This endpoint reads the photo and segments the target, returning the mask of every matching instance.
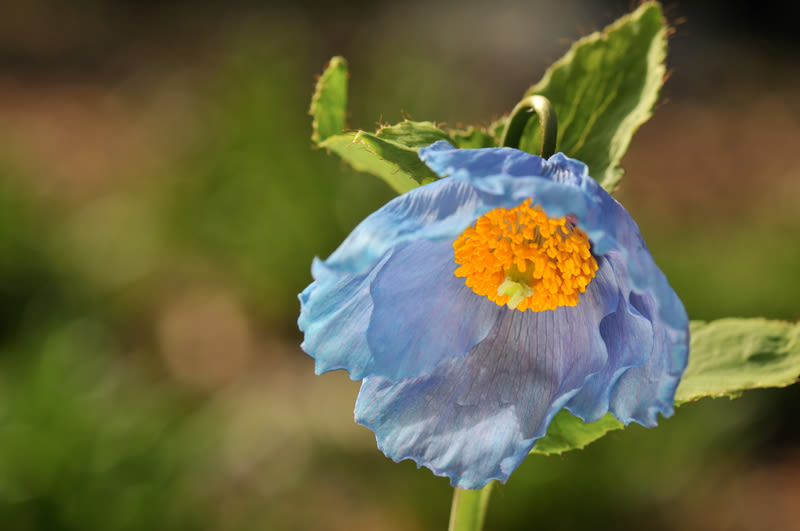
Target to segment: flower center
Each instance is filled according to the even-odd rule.
[[[577,305],[579,296],[595,276],[598,266],[590,250],[590,243],[587,235],[566,218],[549,218],[539,206],[531,207],[531,199],[512,209],[496,208],[477,219],[474,225],[467,228],[453,243],[455,262],[460,266],[455,271],[456,276],[465,278],[465,283],[476,293],[487,297],[498,305],[507,305],[510,309],[541,311]]]

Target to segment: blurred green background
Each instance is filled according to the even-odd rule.
[[[573,40],[627,12],[627,2],[558,2],[356,2],[343,5],[86,0],[75,4],[38,0],[5,5],[0,23],[0,530],[444,530],[451,491],[447,481],[409,463],[393,464],[377,450],[371,432],[352,423],[352,407],[359,386],[341,373],[313,376],[313,361],[299,350],[297,293],[310,281],[310,258],[327,256],[357,222],[393,195],[384,184],[311,147],[308,107],[315,77],[332,54],[346,55],[351,65],[349,126],[366,129],[405,118],[486,125],[509,109]],[[712,2],[666,7],[675,29],[669,63],[671,74],[655,117],[634,137],[619,197],[639,223],[649,246],[695,320],[737,315],[800,319],[800,156],[800,69],[795,7]],[[800,530],[800,467],[799,390],[751,392],[739,400],[707,400],[684,407],[653,431],[634,426],[562,458],[531,457],[492,497],[486,529]]]

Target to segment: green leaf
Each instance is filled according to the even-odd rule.
[[[460,130],[450,131],[451,141],[455,147],[460,148],[470,149],[490,147],[497,147],[497,141],[490,133],[483,129],[474,127],[471,127],[465,130]]]
[[[762,319],[727,318],[708,323],[697,321],[691,323],[691,339],[689,363],[676,393],[676,406],[705,397],[737,397],[744,391],[757,388],[784,387],[797,382],[800,375],[800,324]],[[553,419],[545,436],[536,443],[531,453],[550,455],[582,448],[610,432],[625,427],[609,414],[596,422],[587,424],[562,409]]]
[[[407,120],[396,125],[383,127],[373,134],[363,131],[332,136],[323,141],[319,145],[333,151],[357,170],[372,173],[385,181],[396,191],[401,194],[419,186],[440,178],[422,162],[418,155],[418,149],[439,140],[453,141],[448,134],[429,122],[413,122]]]
[[[749,389],[772,387],[783,387],[795,383],[800,375],[800,324],[760,319],[727,318],[708,323],[692,322],[690,361],[676,393],[676,401],[680,403],[696,400],[703,397],[734,397]]]
[[[318,145],[334,152],[351,165],[354,169],[375,175],[382,179],[400,195],[420,185],[408,172],[402,170],[399,165],[384,159],[376,153],[374,149],[363,142],[363,137],[355,138],[364,132],[352,133],[332,136]]]
[[[362,131],[355,133],[344,133],[346,113],[348,69],[346,61],[341,57],[333,57],[318,80],[309,111],[312,116],[312,141],[337,154],[357,170],[374,174],[385,181],[400,194],[439,178],[419,158],[417,152],[420,147],[429,145],[439,140],[454,141],[447,133],[430,122],[414,122],[407,120],[395,125],[381,127],[375,134]],[[482,141],[476,135],[471,138],[476,142]]]
[[[529,89],[525,95],[540,94],[550,99],[557,113],[559,130],[557,150],[582,161],[589,166],[590,174],[607,190],[612,192],[623,174],[619,164],[629,145],[633,134],[651,115],[664,79],[667,38],[667,30],[660,6],[654,2],[646,2],[632,13],[621,18],[601,32],[594,33],[576,42],[566,54],[549,68],[541,81]],[[531,152],[537,148],[534,137],[538,131],[534,124],[528,123],[519,148]]]
[[[354,133],[344,133],[346,113],[348,69],[346,61],[341,57],[333,57],[318,80],[309,111],[312,116],[312,141],[337,154],[357,170],[374,174],[385,181],[398,193],[404,193],[420,185],[438,179],[437,175],[428,168],[419,158],[417,152],[420,147],[429,145],[439,140],[454,141],[449,134],[430,122],[414,122],[407,120],[395,125],[381,127],[375,134],[362,131]],[[475,133],[469,138],[477,143],[484,142]]]
[[[312,116],[312,142],[319,143],[334,135],[342,134],[345,129],[348,80],[348,71],[346,59],[340,57],[333,57],[329,62],[326,68],[317,81],[309,112]]]
[[[385,126],[380,128],[375,135],[381,139],[395,143],[408,148],[416,149],[427,146],[439,140],[453,141],[447,133],[436,126],[431,122],[417,122],[406,120],[398,124],[391,126]]]
[[[439,179],[438,175],[428,168],[419,157],[416,149],[407,147],[401,144],[384,139],[377,135],[361,131],[355,136],[355,141],[365,144],[376,155],[385,161],[396,166],[401,171],[405,173],[416,182],[415,187]]]
[[[531,452],[546,455],[557,454],[576,449],[581,449],[590,443],[600,438],[610,431],[621,429],[625,426],[609,413],[594,423],[585,423],[580,419],[572,415],[566,410],[561,410],[554,418],[549,427],[545,436],[537,441]]]

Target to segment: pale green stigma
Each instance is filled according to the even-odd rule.
[[[523,300],[533,294],[533,290],[527,283],[514,280],[508,275],[503,282],[498,286],[497,291],[498,296],[509,296],[509,299],[506,304],[509,309],[516,309]]]

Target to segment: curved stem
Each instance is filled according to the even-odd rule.
[[[492,487],[494,482],[490,482],[481,489],[473,490],[454,489],[453,502],[452,502],[449,526],[447,531],[481,531]]]
[[[541,140],[539,154],[542,158],[547,158],[556,152],[557,130],[557,124],[556,113],[549,99],[540,95],[533,95],[525,98],[516,105],[508,119],[500,142],[501,146],[518,148],[523,132],[528,121],[534,114],[538,117]]]

